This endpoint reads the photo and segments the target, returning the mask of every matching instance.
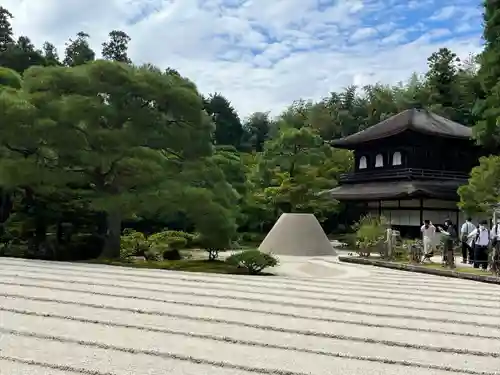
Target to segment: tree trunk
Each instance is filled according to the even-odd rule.
[[[121,225],[122,221],[120,212],[118,211],[113,211],[107,212],[106,217],[107,230],[105,238],[104,246],[100,258],[109,259],[115,259],[120,257],[121,239]]]
[[[36,217],[34,245],[35,251],[38,256],[43,259],[55,260],[50,248],[47,242],[47,227],[46,222],[43,217]]]
[[[3,223],[8,219],[12,211],[13,205],[13,203],[10,195],[7,191],[6,189],[1,189],[1,194],[0,215],[0,222]]]

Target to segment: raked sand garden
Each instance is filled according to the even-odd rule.
[[[311,375],[389,375],[500,374],[500,286],[370,267],[337,263],[334,258],[284,258],[276,276],[259,277],[205,274],[128,268],[100,265],[34,261],[0,258],[0,375],[64,375],[68,374],[117,375],[249,375],[254,374]]]

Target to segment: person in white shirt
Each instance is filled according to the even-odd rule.
[[[472,231],[468,236],[468,238],[473,239],[474,256],[473,265],[475,269],[480,267],[485,270],[487,269],[488,265],[488,250],[490,242],[490,231],[487,227],[487,221],[484,220],[480,222],[479,227]]]
[[[429,256],[433,256],[432,255],[434,251],[434,240],[436,233],[436,229],[434,225],[428,220],[424,220],[424,223],[421,228],[423,242],[424,248],[424,253]]]
[[[474,257],[473,252],[473,248],[469,245],[468,240],[468,235],[477,228],[472,222],[472,218],[467,218],[465,223],[462,226],[460,231],[462,244],[462,263],[466,264],[467,262],[472,265]]]

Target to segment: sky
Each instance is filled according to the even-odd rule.
[[[45,40],[55,44],[62,57],[67,40],[81,30],[91,35],[91,46],[99,52],[110,30],[123,30],[132,38],[129,53],[136,64],[150,62],[162,68],[172,67],[195,82],[203,94],[218,92],[228,98],[243,118],[256,111],[279,113],[294,101],[300,99],[317,100],[352,84],[360,86],[378,82],[391,84],[407,80],[413,72],[422,73],[426,70],[427,57],[441,47],[448,47],[462,58],[481,50],[482,15],[481,0],[191,0],[1,0],[2,5],[14,15],[13,26],[16,35],[27,35],[39,47]]]

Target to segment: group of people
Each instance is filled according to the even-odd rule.
[[[474,268],[481,268],[487,270],[490,257],[490,250],[495,250],[496,254],[500,253],[498,249],[500,242],[500,222],[497,223],[490,229],[486,220],[481,221],[477,227],[472,222],[472,218],[467,218],[466,222],[462,225],[458,235],[451,220],[446,220],[444,226],[434,226],[429,220],[425,220],[421,228],[425,257],[430,259],[433,254],[440,235],[441,236],[444,249],[443,254],[443,262],[446,263],[449,256],[453,256],[453,250],[456,244],[460,241],[462,252],[462,263],[467,264],[472,264]]]

